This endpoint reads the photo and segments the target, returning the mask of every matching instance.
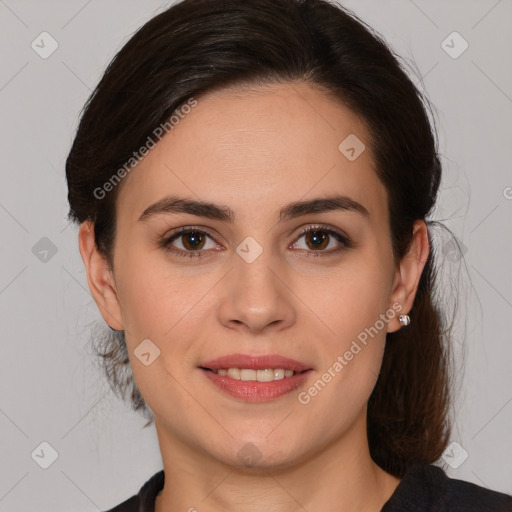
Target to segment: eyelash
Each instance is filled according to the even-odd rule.
[[[169,236],[161,238],[159,245],[166,251],[184,258],[202,258],[205,250],[195,251],[184,251],[180,249],[171,248],[171,243],[176,239],[183,235],[191,232],[198,233],[202,235],[206,235],[213,239],[213,235],[207,230],[197,228],[193,226],[189,226],[180,228]],[[328,227],[321,225],[314,225],[304,229],[297,235],[297,241],[304,235],[314,231],[322,232],[334,238],[344,246],[340,249],[325,251],[326,250],[316,251],[307,251],[307,257],[311,257],[316,258],[322,256],[326,256],[339,253],[341,251],[353,247],[351,241],[341,233]]]

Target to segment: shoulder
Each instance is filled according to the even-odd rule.
[[[499,492],[465,481],[448,477],[442,468],[428,464],[413,467],[408,470],[393,494],[383,508],[381,512],[393,512],[403,510],[413,511],[446,512],[512,512],[512,496]]]
[[[140,499],[136,494],[130,498],[122,503],[104,512],[139,512]]]
[[[436,471],[442,473],[441,477],[443,484],[439,493],[439,500],[446,510],[455,511],[466,511],[512,512],[512,496],[499,492],[465,481],[448,477],[441,468],[434,466],[427,466],[429,471]]]
[[[139,492],[120,504],[104,512],[153,512],[156,497],[163,487],[165,479],[164,471],[161,470],[148,479],[140,489]]]

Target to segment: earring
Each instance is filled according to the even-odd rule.
[[[400,315],[399,318],[400,323],[402,327],[409,325],[411,320],[410,319],[409,315]]]

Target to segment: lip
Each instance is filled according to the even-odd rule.
[[[303,385],[313,371],[312,367],[293,359],[274,354],[260,355],[232,354],[207,361],[199,366],[201,373],[220,390],[233,397],[248,402],[262,402],[276,399],[293,391]],[[293,370],[297,373],[291,377],[285,377],[284,379],[267,382],[251,381],[244,381],[231,378],[226,375],[223,376],[209,370],[217,370],[221,368],[225,369],[234,368],[239,368],[256,370],[273,369]]]
[[[200,368],[200,371],[218,388],[225,393],[235,398],[249,402],[263,402],[276,399],[295,390],[304,384],[313,370],[306,370],[291,377],[285,377],[284,379],[267,382],[251,381],[243,381],[220,375],[204,368]]]
[[[220,368],[241,368],[257,370],[261,370],[270,368],[275,369],[293,370],[297,372],[302,372],[313,369],[311,366],[293,359],[275,354],[256,355],[240,354],[232,354],[224,356],[203,363],[198,367],[216,370]]]

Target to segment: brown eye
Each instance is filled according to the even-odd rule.
[[[324,249],[328,244],[329,240],[329,236],[323,231],[318,231],[310,231],[305,234],[305,239],[307,244],[310,249]]]
[[[319,256],[336,254],[345,249],[352,247],[350,240],[345,236],[335,230],[318,226],[313,226],[302,231],[297,240],[304,239],[305,247],[297,247],[299,244],[298,240],[292,247],[307,251],[305,255],[315,257]],[[331,247],[330,251],[325,249]]]
[[[163,239],[160,245],[167,251],[180,256],[188,258],[201,257],[205,255],[202,253],[208,249],[215,248],[215,242],[209,247],[205,247],[209,239],[214,242],[212,235],[211,235],[205,231],[193,228],[181,228],[169,237]]]
[[[205,243],[205,237],[198,231],[191,231],[180,235],[183,246],[188,250],[202,250]]]
[[[189,227],[180,229],[167,238],[162,239],[159,245],[169,252],[185,258],[195,258],[204,257],[208,249],[215,249],[215,241],[212,235],[203,230]],[[299,235],[298,240],[304,239],[305,243],[305,247],[296,247],[300,244],[297,240],[291,248],[305,251],[306,255],[315,257],[333,255],[345,249],[352,247],[350,240],[339,232],[331,229],[320,226],[314,226],[306,229]],[[212,241],[213,245],[207,248],[207,246],[208,238]]]

